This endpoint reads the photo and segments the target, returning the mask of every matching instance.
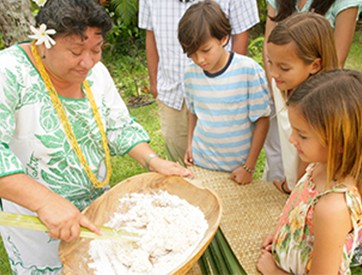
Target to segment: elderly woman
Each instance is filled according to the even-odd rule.
[[[107,33],[111,27],[111,20],[102,7],[93,0],[49,0],[38,12],[37,21],[38,29],[34,29],[33,42],[17,44],[0,52],[0,113],[1,117],[0,136],[0,193],[4,211],[30,215],[37,215],[48,228],[49,234],[34,231],[2,227],[1,232],[13,272],[17,274],[59,273],[63,267],[57,254],[59,239],[70,242],[79,236],[81,225],[99,234],[100,230],[84,216],[80,212],[107,189],[111,172],[110,155],[123,155],[127,153],[150,170],[166,174],[188,176],[190,171],[174,163],[157,157],[148,144],[149,138],[143,128],[131,119],[123,101],[119,96],[109,73],[101,61],[102,47]]]

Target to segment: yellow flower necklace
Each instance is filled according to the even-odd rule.
[[[104,186],[108,184],[111,176],[111,162],[110,153],[105,132],[92,92],[88,83],[86,80],[82,83],[85,89],[85,93],[90,103],[94,116],[96,122],[100,132],[102,140],[102,144],[105,155],[106,173],[106,177],[103,182],[99,181],[92,171],[88,164],[82,151],[78,143],[69,121],[67,118],[63,105],[58,96],[58,94],[53,85],[51,80],[44,67],[35,44],[34,41],[31,46],[31,50],[35,60],[35,62],[42,78],[49,92],[53,105],[56,110],[67,137],[71,144],[73,149],[88,177],[94,186],[94,187],[99,188]]]

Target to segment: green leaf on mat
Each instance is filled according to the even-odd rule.
[[[215,235],[215,236],[210,245],[205,252],[199,261],[200,268],[203,275],[210,274],[225,274],[242,275],[246,275],[246,273],[239,262],[231,248],[226,239],[220,228],[219,228]]]

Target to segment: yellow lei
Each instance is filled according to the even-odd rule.
[[[85,93],[90,103],[94,116],[96,122],[100,132],[102,139],[102,144],[105,155],[106,172],[106,176],[105,181],[101,182],[97,178],[92,171],[87,162],[84,155],[81,150],[73,131],[71,126],[67,118],[65,111],[51,80],[44,67],[36,47],[34,41],[31,46],[31,50],[35,60],[35,62],[42,78],[49,92],[53,105],[56,110],[67,137],[70,142],[75,153],[83,167],[88,177],[94,186],[94,187],[99,188],[104,186],[108,184],[111,176],[111,166],[110,153],[104,128],[92,93],[89,85],[86,80],[82,83],[85,89]]]

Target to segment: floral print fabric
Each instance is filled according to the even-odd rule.
[[[0,177],[23,172],[70,201],[81,210],[102,194],[109,186],[102,188],[94,188],[68,141],[43,81],[38,72],[19,45],[15,45],[0,52]],[[87,77],[106,132],[109,147],[112,154],[123,155],[139,143],[149,141],[149,137],[142,127],[131,118],[125,105],[118,93],[112,79],[104,65],[99,62],[91,71]],[[29,273],[40,274],[55,273],[62,268],[57,252],[58,240],[51,240],[46,233],[4,227],[0,227],[1,234],[14,272],[18,274]],[[74,133],[85,157],[94,174],[101,180],[105,177],[104,153],[101,142],[101,136],[89,102],[87,98],[78,99],[59,97],[62,103]],[[3,200],[3,210],[9,212],[33,215],[35,214],[9,201]]]
[[[362,207],[360,195],[356,187],[339,184],[324,192],[318,192],[313,181],[313,172],[314,164],[308,167],[307,172],[295,188],[289,198],[280,217],[274,236],[272,249],[273,255],[279,267],[288,272],[295,274],[304,274],[308,273],[311,266],[314,239],[313,224],[313,216],[315,205],[321,197],[329,193],[334,192],[344,193],[349,211],[350,210],[353,229],[347,237],[344,245],[342,262],[340,268],[340,274],[350,274],[350,266],[352,259],[360,244],[362,229],[361,219],[362,215]]]

